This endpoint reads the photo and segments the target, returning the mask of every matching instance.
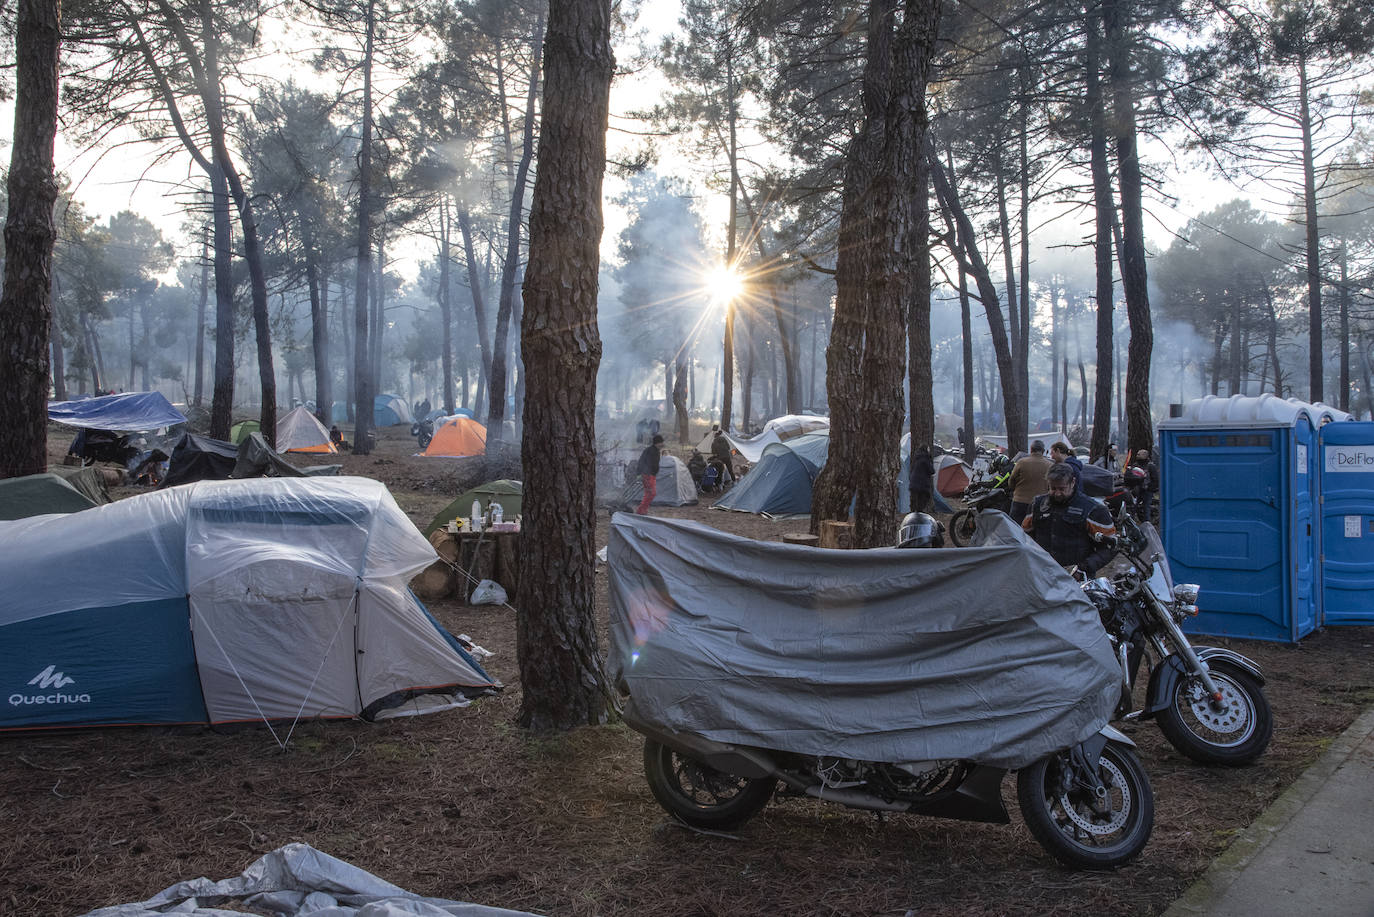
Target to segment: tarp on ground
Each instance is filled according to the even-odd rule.
[[[247,420],[234,424],[231,428],[229,442],[236,446],[241,443],[252,433],[261,431],[261,425],[259,421],[255,420]]]
[[[277,452],[336,453],[337,449],[329,439],[329,431],[303,406],[298,406],[277,420],[276,444]]]
[[[799,753],[886,762],[966,759],[1015,769],[1092,736],[1109,720],[1120,697],[1120,670],[1094,607],[1071,577],[1007,519],[980,523],[978,547],[958,549],[881,549],[839,551],[751,540],[682,520],[618,514],[612,518],[609,547],[612,684],[624,679],[640,715],[668,730],[698,733],[716,741]]]
[[[139,495],[69,516],[44,516],[0,524],[0,582],[7,586],[0,608],[0,686],[9,701],[0,706],[0,729],[104,725],[247,722],[388,716],[453,705],[497,686],[408,591],[407,582],[436,559],[434,551],[380,482],[358,477],[202,482]]]
[[[242,479],[262,477],[337,476],[342,468],[341,463],[300,468],[289,463],[268,445],[260,433],[253,433],[239,445],[234,467],[229,477],[233,479]]]
[[[378,427],[402,424],[410,424],[412,420],[412,413],[408,405],[400,396],[393,394],[382,394],[374,397],[374,425]]]
[[[232,917],[249,909],[251,913],[270,913],[279,917],[307,917],[314,914],[335,917],[539,917],[534,914],[443,899],[423,897],[410,893],[353,865],[301,843],[292,843],[267,853],[248,866],[239,876],[217,881],[202,877],[177,883],[141,903],[104,907],[87,913],[84,917],[154,917],[171,913],[201,917]]]
[[[233,443],[214,439],[209,437],[186,433],[178,440],[171,453],[168,470],[160,486],[170,487],[202,480],[225,480],[230,478],[235,468],[240,448]]]
[[[60,477],[91,500],[96,505],[102,505],[111,502],[106,479],[100,468],[93,466],[50,465],[48,471]]]
[[[186,417],[172,406],[162,394],[157,392],[131,392],[70,401],[48,403],[48,420],[76,427],[122,432],[149,431],[186,422]]]
[[[64,514],[77,512],[94,507],[96,503],[58,475],[49,473],[38,474],[0,480],[0,520],[13,520],[48,514]]]
[[[431,441],[421,454],[428,456],[440,456],[459,457],[485,454],[486,427],[471,418],[459,415],[452,415],[438,422]]]
[[[726,434],[732,446],[750,463],[758,462],[767,446],[779,442],[784,442],[797,437],[829,428],[829,417],[817,415],[784,415],[766,422],[759,434],[749,438],[744,438],[732,433]]]
[[[713,508],[772,515],[810,514],[812,489],[816,478],[828,458],[829,436],[828,431],[807,434],[783,443],[774,443],[768,446],[749,472],[741,477],[728,492],[713,504]]]
[[[660,461],[660,469],[655,479],[656,492],[651,506],[677,506],[694,505],[698,503],[697,488],[685,464],[677,456],[663,455]],[[643,500],[644,490],[639,474],[631,474],[627,478],[621,492],[620,505],[629,508],[636,507]]]
[[[522,512],[522,499],[523,489],[522,482],[505,479],[500,479],[481,484],[461,494],[436,514],[436,515],[422,533],[427,537],[434,531],[456,518],[470,518],[472,502],[477,501],[484,510],[488,503],[493,501],[502,505],[504,519],[513,520],[515,515]]]

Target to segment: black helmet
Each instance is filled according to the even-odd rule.
[[[901,548],[944,547],[943,526],[926,513],[909,513],[904,518],[900,527],[897,547]]]

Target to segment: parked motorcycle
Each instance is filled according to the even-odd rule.
[[[1083,584],[1086,595],[1094,602],[1117,652],[1123,673],[1122,700],[1116,715],[1122,720],[1155,719],[1164,735],[1184,755],[1204,764],[1241,765],[1255,761],[1267,748],[1274,728],[1271,708],[1262,688],[1265,679],[1258,665],[1239,653],[1219,647],[1192,646],[1180,625],[1186,617],[1197,614],[1198,585],[1173,583],[1163,547],[1152,525],[1134,520],[1129,500],[1117,506],[1119,556],[1130,565],[1114,575],[1098,577]],[[1133,692],[1143,665],[1149,676],[1144,707],[1134,710]]]
[[[895,644],[882,639],[914,611],[904,590],[899,601],[869,593],[858,619],[838,608],[830,624],[816,624],[815,593],[750,604],[751,632],[715,644],[716,636],[737,630],[734,611],[680,611],[679,601],[700,601],[700,561],[735,548],[730,536],[684,523],[620,514],[613,523],[611,573],[613,657],[624,665],[613,673],[625,694],[624,721],[645,736],[644,767],[651,794],[666,811],[690,826],[713,830],[736,829],[776,799],[811,798],[876,812],[899,812],[992,823],[1010,821],[1000,788],[1008,769],[973,759],[989,736],[1045,736],[1038,724],[991,726],[987,705],[1009,701],[984,679],[1001,664],[1001,652],[1024,654],[1009,665],[1019,674],[1018,696],[1041,691],[1067,699],[1063,684],[1054,681],[1063,642],[1096,629],[1093,621],[1084,629],[1076,612],[1048,610],[1022,628],[1014,614],[1000,624],[973,613],[952,643],[915,627]],[[1017,801],[1032,835],[1055,859],[1075,868],[1111,868],[1138,856],[1152,832],[1154,805],[1150,783],[1128,737],[1106,724],[1082,742],[1041,755],[1017,769]],[[929,681],[920,688],[923,703],[955,737],[934,746],[939,760],[872,760],[788,750],[844,728],[848,700],[868,705],[876,698],[909,698],[900,684],[914,667],[926,679],[951,659],[983,659],[947,681]],[[838,720],[821,723],[799,718],[812,702],[826,666],[844,665],[858,645],[866,649],[863,677],[882,683],[861,699],[842,691],[822,704]],[[898,699],[899,709],[833,740],[837,746],[881,734],[881,747],[926,720]],[[800,589],[779,565],[808,563],[785,553],[734,573],[731,582],[745,587],[758,581],[758,596],[775,597],[782,580]],[[1047,703],[1045,711],[1085,710],[1111,703],[1110,669],[1089,664],[1104,680],[1072,684],[1086,693],[1080,704]],[[898,544],[937,546],[938,524],[922,514],[909,515]],[[850,553],[875,566],[873,577],[848,569],[859,582],[885,582],[915,567],[882,555],[868,562]],[[799,645],[796,657],[779,649],[765,622],[786,621],[796,615],[783,631]],[[807,628],[818,626],[830,634],[823,660],[806,655],[816,643]],[[1033,570],[1017,594],[1007,596],[1016,607],[1044,581]],[[774,747],[723,740],[729,735],[777,735]],[[1005,561],[1024,571],[1022,559],[993,557],[987,560],[996,573]],[[1106,665],[1106,644],[1079,652]],[[970,758],[944,757],[945,751],[963,744]],[[637,677],[647,697],[638,700],[630,683]],[[998,642],[978,651],[980,634]],[[648,710],[668,711],[672,727]],[[922,569],[945,570],[934,556]],[[785,687],[791,678],[799,679],[797,691]],[[968,717],[950,723],[952,710]]]
[[[978,491],[970,489],[965,491],[964,499],[967,508],[958,511],[950,518],[949,531],[951,539],[956,546],[967,547],[972,543],[978,522],[978,515],[984,510],[996,510],[1003,513],[1009,513],[1011,505],[1011,494],[1004,486],[995,486],[990,489]]]

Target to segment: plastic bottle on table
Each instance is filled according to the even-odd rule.
[[[471,509],[470,522],[472,531],[481,531],[482,527],[482,511],[479,501],[474,500]]]

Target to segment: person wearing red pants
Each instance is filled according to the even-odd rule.
[[[656,476],[660,468],[661,450],[664,438],[661,434],[655,434],[650,445],[646,447],[639,458],[636,471],[640,476],[643,487],[644,496],[635,511],[639,515],[647,514],[648,510],[656,495]]]

